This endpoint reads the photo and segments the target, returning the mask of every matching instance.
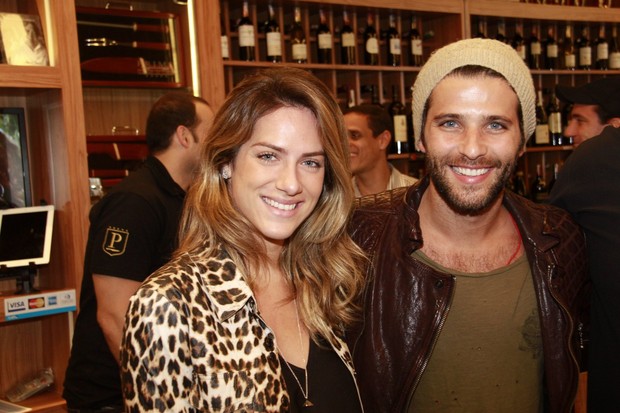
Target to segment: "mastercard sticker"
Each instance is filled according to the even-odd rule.
[[[35,297],[37,298],[32,298],[28,300],[28,304],[30,309],[34,309],[41,308],[45,307],[45,301],[43,297]]]

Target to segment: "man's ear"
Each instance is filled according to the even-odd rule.
[[[386,150],[389,146],[392,138],[391,133],[389,130],[385,130],[379,134],[376,138],[378,140],[379,146],[382,150]]]
[[[423,153],[426,153],[426,151],[424,143],[424,139],[422,138],[421,138],[417,141],[417,145],[415,144],[413,145],[418,147],[416,149]]]
[[[180,125],[176,128],[173,139],[175,139],[182,147],[186,148],[190,147],[191,142],[193,142],[193,136],[190,130],[186,126]]]
[[[620,128],[620,117],[613,117],[615,118],[611,118],[608,122],[608,124],[613,126],[615,128]]]

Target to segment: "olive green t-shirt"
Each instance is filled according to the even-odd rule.
[[[433,262],[419,250],[413,256],[439,271],[454,275],[456,279],[456,286],[451,307],[433,350],[428,364],[415,391],[408,411],[417,413],[440,412],[542,413],[543,363],[542,344],[536,298],[530,268],[525,254],[508,266],[487,273],[477,274],[462,273],[447,269]]]

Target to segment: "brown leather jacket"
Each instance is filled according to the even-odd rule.
[[[368,283],[365,296],[363,321],[347,335],[353,355],[365,407],[368,412],[405,412],[427,364],[435,342],[449,311],[455,283],[452,275],[436,271],[411,257],[411,253],[423,245],[417,208],[429,182],[427,178],[408,188],[401,188],[360,199],[350,227],[352,238],[369,254]],[[582,232],[567,213],[557,208],[533,203],[508,191],[503,202],[518,224],[531,268],[538,300],[544,352],[545,412],[566,413],[572,410],[578,382],[578,359],[587,315],[589,283],[586,273],[585,245]]]

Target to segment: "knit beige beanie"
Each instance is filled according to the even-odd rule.
[[[444,77],[457,68],[468,65],[477,65],[492,69],[501,74],[515,90],[522,107],[524,135],[526,142],[534,132],[536,126],[535,103],[535,90],[530,71],[523,61],[512,47],[497,40],[476,38],[458,41],[445,46],[435,51],[421,69],[412,88],[412,110],[415,144],[418,149],[422,131],[422,118],[425,105],[434,88]]]

